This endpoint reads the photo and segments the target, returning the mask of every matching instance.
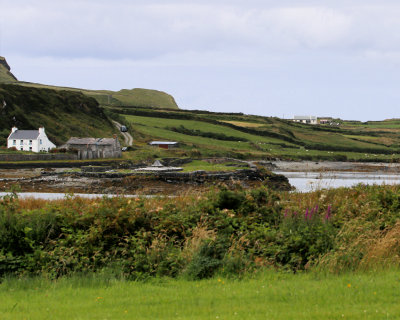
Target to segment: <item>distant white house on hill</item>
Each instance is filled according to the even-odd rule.
[[[22,151],[41,152],[41,151],[46,152],[56,147],[56,145],[51,142],[48,138],[43,127],[42,127],[37,130],[19,130],[17,127],[13,127],[7,141],[7,147],[10,148],[14,147],[18,150]]]
[[[315,116],[294,116],[293,121],[295,122],[299,122],[309,124],[317,124],[317,117]]]

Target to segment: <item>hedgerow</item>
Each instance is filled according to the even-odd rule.
[[[374,268],[378,265],[400,265],[399,235],[396,230],[400,229],[400,187],[368,187],[360,185],[355,188],[313,192],[309,194],[279,193],[264,187],[248,190],[237,187],[232,189],[222,186],[209,193],[175,198],[160,198],[154,199],[117,197],[88,200],[70,196],[61,201],[19,200],[15,193],[0,198],[0,277],[8,275],[33,275],[44,274],[52,278],[79,272],[100,272],[107,270],[131,279],[144,279],[155,276],[186,277],[190,279],[198,279],[210,277],[220,272],[228,276],[238,276],[268,266],[290,270],[294,272],[314,268],[338,272],[363,268]]]

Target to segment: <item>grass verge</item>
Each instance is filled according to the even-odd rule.
[[[147,282],[133,282],[113,279],[104,274],[99,276],[75,276],[52,281],[41,278],[21,279],[7,279],[0,286],[0,319],[253,319],[396,319],[400,317],[399,293],[398,289],[400,272],[396,270],[376,273],[347,274],[338,276],[318,274],[287,274],[269,271],[260,274],[251,279],[237,280],[216,277],[208,280],[196,281],[157,279]]]

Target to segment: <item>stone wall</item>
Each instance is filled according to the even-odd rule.
[[[77,160],[77,155],[75,154],[48,154],[44,153],[42,154],[0,154],[0,161],[39,161],[58,160]]]

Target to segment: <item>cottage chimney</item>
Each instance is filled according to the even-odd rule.
[[[39,134],[41,134],[45,132],[45,131],[44,127],[39,127],[38,131],[39,129]]]
[[[12,133],[13,133],[18,130],[18,128],[14,126],[13,128],[12,126]]]

